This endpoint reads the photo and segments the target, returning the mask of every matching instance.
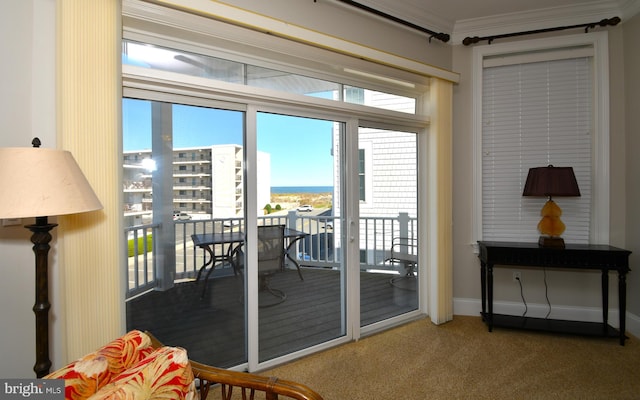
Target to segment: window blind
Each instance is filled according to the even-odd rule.
[[[588,243],[590,235],[592,179],[592,57],[573,58],[487,67],[483,68],[482,117],[482,240],[536,241],[539,235],[537,228],[545,198],[523,197],[522,192],[529,168],[549,165],[573,167],[582,197],[558,197],[554,199],[563,211],[562,219],[567,227],[563,237],[567,243]]]

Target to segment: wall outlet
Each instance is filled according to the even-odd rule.
[[[513,281],[517,283],[518,282],[522,282],[521,272],[519,271],[514,271],[513,274]]]

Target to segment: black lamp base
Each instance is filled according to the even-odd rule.
[[[35,292],[36,302],[33,308],[36,318],[36,362],[33,368],[38,379],[48,374],[52,363],[49,358],[49,311],[51,307],[48,297],[48,253],[50,249],[50,242],[52,238],[50,231],[58,224],[49,224],[47,217],[36,217],[36,224],[28,225],[25,227],[32,232],[31,241],[34,245],[33,250],[35,254],[36,267],[36,271],[35,275],[36,279]]]
[[[564,249],[565,245],[564,240],[560,237],[559,237],[540,236],[539,239],[538,244],[540,247],[549,248],[555,248]]]

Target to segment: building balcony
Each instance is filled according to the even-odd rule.
[[[164,341],[187,348],[195,360],[226,368],[236,366],[244,360],[243,331],[245,333],[244,274],[237,274],[232,264],[227,261],[219,261],[208,280],[195,281],[198,271],[209,257],[202,249],[194,246],[190,236],[194,233],[202,233],[244,231],[244,220],[236,218],[214,219],[177,220],[169,227],[174,230],[176,243],[167,249],[175,251],[175,263],[162,265],[167,258],[165,245],[162,256],[155,257],[155,249],[160,247],[153,241],[159,236],[160,224],[141,225],[125,229],[130,246],[127,268],[127,323],[129,329],[145,326]],[[276,340],[261,348],[266,358],[274,357],[336,338],[342,333],[341,295],[346,269],[340,241],[341,221],[331,216],[301,216],[292,211],[284,215],[271,215],[259,218],[258,224],[269,225],[283,224],[309,234],[288,249],[289,257],[281,271],[273,274],[270,284],[288,294],[285,302],[272,307],[259,308],[261,321],[269,321],[268,325],[261,325],[261,333],[268,337],[270,330],[278,330],[278,339],[285,335],[289,340]],[[418,296],[416,275],[408,276],[404,267],[388,260],[393,237],[404,233],[417,238],[417,221],[402,214],[395,217],[361,217],[360,305],[361,325],[374,324],[387,318],[418,310]],[[228,245],[214,245],[214,254],[222,254],[229,251]],[[407,276],[407,281],[400,286],[393,283],[395,278]],[[299,264],[304,280],[300,279],[293,260]],[[198,312],[184,312],[193,309],[195,304]],[[161,277],[173,277],[168,282]],[[167,286],[159,287],[164,280]]]

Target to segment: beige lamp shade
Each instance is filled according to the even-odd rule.
[[[62,150],[32,147],[34,148],[0,148],[0,219],[53,216],[79,213],[103,209],[102,205],[70,152]]]

